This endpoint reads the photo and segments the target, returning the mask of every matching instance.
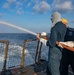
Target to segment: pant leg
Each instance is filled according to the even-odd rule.
[[[74,74],[74,52],[73,51],[71,55],[71,59],[70,64],[73,72]]]
[[[60,70],[61,75],[68,75],[68,66],[69,64],[66,58],[67,57],[63,57],[61,61]]]
[[[46,70],[46,74],[49,75],[51,75],[51,73],[48,66],[47,66]]]
[[[72,62],[71,67],[74,75],[74,63],[73,64]]]
[[[48,57],[48,63],[49,69],[52,75],[60,75],[60,69],[59,71],[61,57],[62,57],[62,53],[61,50],[57,49],[59,48],[53,47],[55,48],[51,48],[49,53],[50,53]]]
[[[69,50],[63,49],[61,62],[61,68],[60,66],[61,75],[68,75],[68,67],[70,63],[71,56],[70,55],[70,51]]]

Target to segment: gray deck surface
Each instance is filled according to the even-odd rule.
[[[47,62],[45,61],[42,63],[43,62],[35,64],[27,66],[23,68],[16,68],[16,67],[6,71],[7,72],[2,72],[0,75],[46,75],[46,70]],[[71,67],[69,70],[69,75],[74,75],[72,71],[71,72]]]

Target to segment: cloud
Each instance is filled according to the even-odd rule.
[[[24,4],[21,2],[16,2],[16,8],[18,8],[22,6]]]
[[[30,1],[27,6],[28,7],[32,6],[31,5]]]
[[[7,0],[7,2],[11,4],[12,3],[16,2],[16,0]]]
[[[43,1],[37,4],[36,3],[34,7],[33,8],[34,13],[35,12],[44,13],[50,9],[50,6],[47,2]]]
[[[15,2],[16,4],[16,0],[5,0],[7,1],[3,4],[3,8],[9,9]]]
[[[51,3],[51,7],[50,9],[50,4],[47,3],[50,1],[46,0],[29,0],[31,1],[25,0],[5,0],[4,5],[3,3],[3,8],[10,10],[11,12],[14,11],[15,12],[16,11],[17,13],[17,9],[19,13],[19,8],[21,8],[25,10],[26,9],[28,8],[27,7],[32,9],[34,14],[35,12],[43,14],[44,13],[51,9],[51,11],[55,11],[64,12],[62,13],[71,12],[69,11],[73,10],[73,6],[72,2],[73,4],[72,0],[64,0],[66,1],[62,0],[53,0],[52,5]],[[27,11],[27,12],[28,12],[29,11]]]
[[[22,8],[23,2],[22,1],[12,0],[5,0],[7,1],[3,4],[3,8],[5,8],[11,11],[11,12],[16,11],[16,13],[20,15],[23,14],[24,14],[23,7]]]
[[[70,1],[65,1],[65,2],[57,4],[54,6],[54,11],[64,12],[62,13],[67,12],[68,12],[72,10],[73,8],[72,2]]]
[[[6,3],[3,4],[3,8],[9,9],[10,8],[10,4],[6,2]]]
[[[31,0],[31,2],[36,3],[38,3],[42,1],[48,1],[46,0]]]
[[[31,0],[32,3],[39,3],[40,0]]]
[[[17,14],[21,15],[25,13],[24,12],[23,10],[19,10],[18,9]]]
[[[52,5],[53,6],[61,2],[59,1],[61,0],[53,0]]]
[[[19,8],[26,9],[26,7],[28,7],[32,8],[34,12],[43,13],[44,13],[50,9],[50,6],[47,2],[47,0],[33,0],[29,1],[25,0],[22,1],[18,0],[20,1],[16,0],[6,0],[3,5],[3,8],[7,9],[11,11],[11,10],[14,11],[15,11],[19,14],[21,14],[24,12],[22,10],[22,13],[21,12],[19,9]],[[18,11],[17,12],[17,10],[18,10]]]

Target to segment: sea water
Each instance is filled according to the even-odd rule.
[[[0,33],[0,40],[9,40],[8,53],[7,64],[6,65],[7,67],[5,68],[8,68],[12,66],[15,66],[20,65],[21,59],[21,57],[23,45],[24,40],[31,39],[36,39],[35,35],[30,34],[26,33]],[[25,56],[24,61],[25,61],[24,65],[26,66],[27,65],[33,64],[34,63],[35,55],[36,51],[37,41],[32,41],[34,42],[27,42],[26,45],[25,52]],[[2,70],[4,62],[4,55],[5,47],[6,47],[4,43],[0,43],[0,70]],[[48,47],[47,47],[43,45],[42,47],[42,51],[41,56],[47,60],[48,51]]]

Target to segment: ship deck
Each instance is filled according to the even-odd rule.
[[[42,62],[38,63],[26,66],[21,68],[22,67],[12,67],[9,69],[5,71],[2,71],[0,74],[1,75],[47,75],[46,72],[47,61],[40,61]],[[71,72],[71,68],[69,68],[68,74],[70,75],[74,75],[72,71]]]

